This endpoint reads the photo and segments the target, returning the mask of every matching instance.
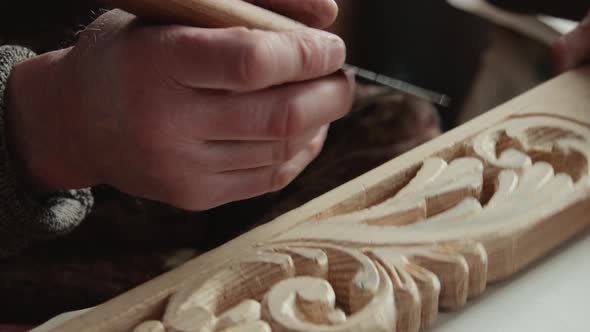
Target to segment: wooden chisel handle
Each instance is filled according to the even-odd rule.
[[[139,17],[151,19],[168,23],[181,24],[199,27],[212,28],[243,27],[274,31],[291,30],[303,28],[303,24],[283,16],[241,0],[105,0],[110,6],[122,9]]]

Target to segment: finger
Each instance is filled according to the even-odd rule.
[[[303,23],[311,27],[320,28],[326,28],[334,22],[338,13],[338,4],[333,0],[250,0],[248,1],[256,5],[286,16]]]
[[[203,151],[199,153],[199,158],[208,160],[211,170],[219,173],[224,172],[257,168],[285,163],[293,158],[300,152],[307,148],[310,143],[318,137],[323,137],[327,131],[327,125],[319,129],[313,129],[299,136],[279,141],[219,141],[207,142]]]
[[[211,205],[217,206],[234,201],[246,199],[282,189],[290,183],[315,159],[322,149],[325,140],[326,132],[319,136],[310,143],[307,148],[300,152],[293,158],[287,162],[278,166],[271,166],[247,170],[243,170],[230,172],[214,175],[211,181],[217,183],[217,190],[211,193],[213,200]]]
[[[189,104],[179,126],[184,132],[197,133],[195,139],[202,140],[280,140],[299,135],[311,129],[320,127],[341,118],[350,111],[353,99],[354,80],[348,76],[337,74],[325,78],[303,83],[297,83],[273,88],[257,92],[242,94],[234,94],[220,98],[219,96],[209,96],[204,110],[196,113]]]
[[[577,20],[581,19],[588,8],[588,4],[586,0],[573,0],[565,1],[543,0],[486,0],[495,5],[503,8],[521,13],[532,14],[542,14]]]
[[[172,79],[185,87],[243,91],[251,91],[295,81],[304,81],[328,75],[338,70],[344,63],[346,50],[343,41],[335,35],[323,31],[305,28],[297,31],[281,32],[250,30],[243,28],[217,29],[206,29],[172,26],[156,29],[160,35],[155,38],[163,58],[156,57],[155,66],[164,67]],[[146,29],[150,34],[150,38],[154,40],[153,29]]]
[[[573,68],[580,64],[581,64],[590,60],[590,14],[571,32],[563,36],[555,43],[554,48],[555,67],[558,72],[562,72]]]

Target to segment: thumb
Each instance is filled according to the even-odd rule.
[[[557,40],[553,48],[554,62],[557,72],[560,73],[573,68],[589,60],[590,60],[590,13],[575,29]]]

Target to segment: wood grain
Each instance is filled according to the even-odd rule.
[[[439,308],[456,310],[483,292],[487,283],[506,279],[587,227],[590,222],[590,186],[588,161],[590,154],[590,67],[567,73],[416,149],[207,254],[88,313],[61,326],[58,331],[129,331],[145,321],[157,319],[170,331],[416,331],[435,321]]]

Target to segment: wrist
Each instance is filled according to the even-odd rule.
[[[68,120],[71,105],[68,101],[68,71],[64,69],[64,60],[68,50],[60,50],[29,59],[15,66],[8,81],[6,93],[5,135],[10,158],[23,183],[38,192],[49,192],[58,190],[82,188],[93,185],[86,163],[75,147],[76,143],[70,133],[75,125]]]

